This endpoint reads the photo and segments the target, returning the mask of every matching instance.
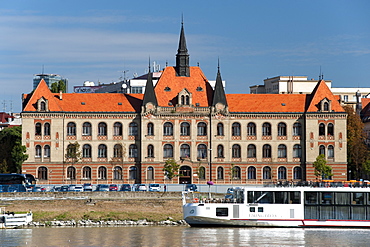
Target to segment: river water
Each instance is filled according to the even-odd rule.
[[[0,246],[114,246],[204,246],[332,246],[369,246],[370,242],[370,230],[356,229],[331,229],[269,228],[201,228],[157,226],[134,226],[132,227],[82,227],[74,228],[70,227],[18,229],[6,229],[0,230]]]

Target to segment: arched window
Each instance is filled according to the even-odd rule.
[[[253,166],[248,167],[248,171],[247,169],[248,175],[247,174],[248,178],[249,179],[256,179],[256,168]]]
[[[82,157],[85,158],[91,158],[91,146],[88,144],[84,144],[83,146],[82,153]]]
[[[202,122],[200,122],[199,124],[198,122],[197,129],[197,135],[200,136],[206,136],[207,134],[207,127],[206,123]]]
[[[70,165],[67,169],[67,178],[71,180],[75,180],[76,178],[76,171],[75,167],[71,166]]]
[[[41,102],[40,105],[40,111],[46,111],[46,103],[45,102]]]
[[[328,148],[328,158],[332,158],[330,159],[334,158],[334,146],[333,145],[329,145]]]
[[[101,136],[106,136],[107,134],[107,124],[103,122],[100,122],[98,125],[98,135]]]
[[[172,136],[173,134],[173,124],[170,122],[166,122],[165,124],[164,122],[163,129],[163,135],[166,136]]]
[[[66,156],[67,158],[71,158],[75,159],[78,157],[76,157],[79,153],[78,147],[80,146],[78,144],[74,144],[70,143],[67,147],[66,153],[67,151]]]
[[[334,125],[331,123],[329,123],[327,127],[327,134],[331,136],[334,136]]]
[[[319,126],[319,136],[325,136],[325,124],[324,123],[320,123]]]
[[[149,144],[147,148],[147,157],[150,158],[154,158],[154,146],[151,144]]]
[[[85,179],[90,180],[91,178],[91,167],[86,166],[86,167],[83,168],[83,179]]]
[[[76,124],[73,122],[69,122],[67,125],[67,135],[70,136],[76,136]]]
[[[91,127],[92,129],[91,123],[87,122],[84,122],[83,124],[82,135],[85,136],[91,136],[92,132],[91,131]]]
[[[50,123],[45,123],[44,126],[44,134],[45,136],[49,136],[50,134]]]
[[[137,158],[138,156],[138,149],[136,144],[131,144],[129,147],[129,157],[132,158]]]
[[[131,122],[129,125],[129,135],[132,136],[137,136],[138,134],[138,124],[134,122]]]
[[[44,148],[44,157],[46,158],[50,158],[50,146],[49,145],[45,145]]]
[[[36,145],[35,148],[35,158],[41,158],[42,154],[42,149],[40,145]]]
[[[241,158],[241,150],[240,145],[236,144],[235,143],[232,147],[232,158]]]
[[[241,128],[239,123],[235,122],[232,124],[232,136],[241,136]]]
[[[325,146],[324,145],[320,145],[319,148],[319,155],[323,154],[325,157]]]
[[[181,95],[181,105],[185,105],[185,99],[184,95]]]
[[[113,132],[114,136],[122,136],[123,131],[122,130],[122,123],[118,122],[115,122],[113,128],[114,126]]]
[[[250,158],[256,158],[256,146],[253,144],[249,144],[247,148],[247,157]]]
[[[41,123],[36,123],[35,126],[35,135],[42,135],[42,128]]]
[[[302,168],[300,167],[294,167],[293,172],[293,178],[296,179],[302,179]]]
[[[39,167],[38,170],[38,179],[41,180],[47,180],[48,178],[48,171],[47,167],[41,166],[43,167]]]
[[[295,122],[293,125],[293,136],[301,136],[301,124],[299,122]]]
[[[187,122],[182,122],[180,126],[180,135],[183,136],[190,136],[190,124]]]
[[[113,157],[116,158],[122,158],[123,156],[123,149],[121,144],[115,144],[114,146],[113,153]]]
[[[234,166],[232,169],[232,179],[241,179],[241,170],[239,166]]]
[[[129,179],[133,179],[131,180],[137,179],[137,167],[135,166],[131,166],[129,169]]]
[[[98,158],[107,158],[107,146],[104,144],[100,144],[98,147]]]
[[[187,144],[182,144],[180,147],[180,157],[182,158],[186,158],[190,157],[190,146]]]
[[[147,126],[147,135],[149,136],[153,136],[154,134],[154,124],[152,123],[148,123]]]
[[[301,158],[302,156],[302,149],[300,144],[295,144],[293,147],[293,158]]]
[[[281,143],[278,147],[278,158],[286,158],[287,156],[287,150],[286,145],[282,144]]]
[[[223,144],[222,146],[221,144],[217,146],[217,158],[224,158],[224,149]]]
[[[217,168],[217,179],[221,180],[224,179],[224,171],[223,166],[222,168],[221,166]]]
[[[278,136],[286,136],[286,124],[281,122],[278,124]]]
[[[199,172],[198,170],[199,174],[197,175],[199,175],[199,179],[205,179],[206,177],[206,172],[205,167],[201,166],[200,168],[199,166]]]
[[[271,179],[271,168],[267,166],[266,165],[263,169],[263,179]]]
[[[271,124],[269,123],[263,123],[262,128],[262,135],[265,136],[271,136]]]
[[[223,123],[218,123],[217,126],[217,135],[220,136],[224,136],[224,127]]]
[[[122,168],[118,166],[116,166],[115,168],[114,166],[113,177],[115,180],[121,180],[123,179],[122,172]]]
[[[204,144],[199,144],[197,148],[197,158],[204,159],[207,157],[207,146]]]
[[[166,158],[172,158],[173,156],[173,146],[170,144],[165,144],[163,147],[163,157]]]
[[[186,95],[185,98],[185,105],[189,105],[190,103],[190,99],[188,95]]]
[[[329,103],[328,102],[324,102],[323,107],[324,108],[323,111],[329,111]]]
[[[278,179],[286,180],[287,176],[286,172],[286,168],[281,166],[281,167],[278,168]]]
[[[250,136],[256,136],[256,127],[255,123],[251,122],[249,124],[248,122],[247,129],[247,135]]]
[[[101,165],[98,169],[98,179],[105,179],[103,180],[107,179],[107,171],[106,167],[102,166]]]
[[[265,144],[264,146],[263,144],[263,158],[271,158],[271,146],[269,144]]]
[[[154,180],[154,168],[150,166],[147,168],[147,179],[150,180]]]

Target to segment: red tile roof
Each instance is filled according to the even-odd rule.
[[[196,105],[198,102],[200,107],[207,107],[211,104],[213,95],[213,90],[205,76],[202,71],[199,67],[190,67],[190,77],[176,76],[176,72],[174,67],[166,67],[163,72],[160,78],[155,87],[155,91],[159,107],[160,106],[171,106],[167,103],[171,102],[173,107],[178,103],[177,100],[178,93],[185,88],[192,94],[192,104]],[[171,90],[165,90],[167,86]],[[201,87],[202,91],[198,91]]]
[[[337,96],[333,95],[331,91],[327,85],[324,80],[322,80],[318,82],[318,83],[311,94],[311,98],[309,106],[307,110],[307,112],[316,112],[320,110],[319,105],[320,102],[325,98],[326,98],[331,101],[331,110],[335,112],[345,112],[339,102],[339,96]]]

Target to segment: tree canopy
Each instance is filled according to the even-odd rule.
[[[0,173],[21,173],[22,169],[22,165],[25,160],[27,160],[28,156],[26,153],[26,147],[22,143],[22,126],[16,126],[14,127],[6,128],[0,131]]]
[[[163,169],[164,172],[168,179],[172,180],[174,177],[178,177],[179,175],[179,171],[180,165],[176,163],[177,162],[173,159],[167,159],[165,163]]]
[[[60,81],[52,83],[50,87],[51,88],[51,92],[54,93],[59,93],[61,91],[64,93],[66,93],[66,85],[64,81],[62,80],[60,80]]]
[[[364,130],[364,125],[359,116],[354,110],[351,106],[344,106],[344,108],[348,114],[347,119],[347,159],[350,169],[354,171],[354,177],[358,179],[363,173],[367,171],[367,169],[364,169],[366,165],[369,154],[367,147],[365,143],[366,137]]]
[[[331,176],[333,176],[332,171],[332,167],[326,164],[327,162],[324,154],[320,154],[316,159],[316,160],[313,164],[314,169],[315,167],[314,173],[317,178],[319,178],[320,177],[322,179],[328,178]]]
[[[65,154],[66,159],[71,161],[73,165],[73,163],[77,163],[81,158],[80,144],[77,141],[73,143],[71,142],[69,143],[66,149],[66,156]]]

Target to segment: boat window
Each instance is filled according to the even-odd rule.
[[[352,204],[361,205],[365,204],[364,203],[364,193],[352,193],[353,197],[352,200]]]
[[[300,192],[298,191],[294,191],[296,192],[290,192],[290,203],[293,204],[299,204],[301,203],[300,198]]]
[[[250,212],[255,212],[255,207],[250,207],[250,211],[249,209]]]
[[[275,203],[280,204],[288,204],[288,192],[282,191],[277,191],[279,192],[274,192],[275,196]]]
[[[258,212],[263,212],[263,207],[258,207]]]
[[[337,192],[336,194],[335,192],[335,204],[338,205],[349,205],[350,203],[350,193],[341,192]]]
[[[333,197],[333,193],[331,192],[322,192],[322,199],[321,204],[325,204],[329,205],[332,204]]]
[[[316,192],[306,192],[305,195],[305,203],[309,205],[317,205],[317,203],[318,193]]]
[[[216,208],[216,216],[228,216],[228,208]]]

